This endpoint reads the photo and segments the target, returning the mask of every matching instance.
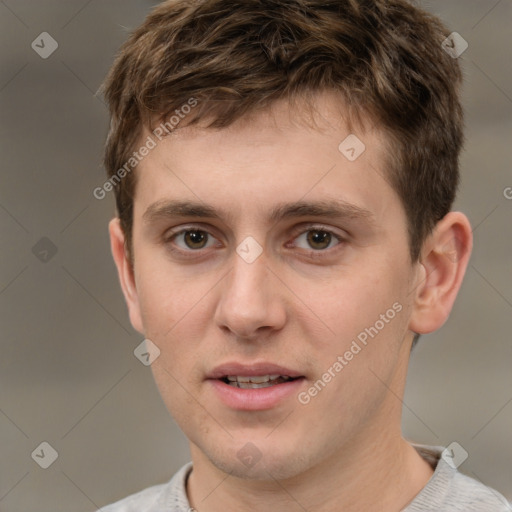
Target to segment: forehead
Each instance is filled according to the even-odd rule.
[[[317,97],[313,112],[309,109],[299,114],[286,101],[276,102],[271,109],[245,116],[226,128],[205,128],[200,125],[186,126],[186,119],[180,128],[157,143],[137,167],[137,189],[135,194],[134,219],[148,218],[167,202],[193,203],[210,209],[208,216],[230,217],[231,222],[263,216],[270,220],[292,204],[305,206],[309,203],[342,203],[346,210],[363,212],[367,218],[382,219],[385,213],[401,215],[401,202],[386,180],[386,141],[383,134],[369,123],[355,127],[346,121],[347,117],[339,98],[325,93]],[[141,139],[155,136],[147,128]]]

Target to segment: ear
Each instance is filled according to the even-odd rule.
[[[109,230],[112,254],[116,265],[121,286],[129,312],[130,321],[135,330],[144,335],[137,289],[136,287],[133,268],[129,260],[125,244],[125,238],[124,233],[121,227],[119,217],[114,217],[109,224]]]
[[[461,285],[470,258],[473,240],[471,226],[466,216],[459,212],[450,212],[438,222],[432,234],[428,237],[423,246],[420,258],[414,293],[413,311],[410,318],[409,329],[414,332],[421,334],[427,334],[440,328],[448,318]]]

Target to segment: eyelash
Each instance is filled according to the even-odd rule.
[[[306,256],[314,259],[324,257],[329,254],[329,255],[343,244],[346,240],[345,238],[322,225],[309,225],[296,230],[292,234],[294,240],[298,238],[301,235],[312,231],[316,231],[328,234],[334,238],[338,243],[334,246],[327,249],[309,249],[311,250],[301,249],[306,252]],[[164,236],[164,243],[168,246],[170,250],[181,255],[185,255],[189,256],[193,253],[198,253],[198,257],[202,256],[203,249],[190,249],[186,250],[174,247],[173,244],[175,238],[190,231],[198,231],[204,233],[209,237],[215,238],[208,230],[198,226],[188,226],[168,235]]]

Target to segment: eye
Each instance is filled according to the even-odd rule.
[[[180,249],[184,251],[194,251],[208,248],[216,244],[215,243],[216,239],[207,232],[200,229],[184,229],[168,236],[166,240],[169,243],[173,243]]]
[[[343,240],[341,237],[326,229],[319,227],[315,227],[304,232],[295,238],[294,246],[298,247],[305,250],[324,251],[340,244]]]
[[[165,236],[165,243],[169,245],[170,249],[177,252],[186,253],[198,252],[213,247],[221,247],[222,245],[218,240],[207,231],[203,229],[190,227],[169,234]],[[320,255],[320,253],[325,252],[341,244],[345,239],[341,236],[336,234],[330,230],[321,226],[316,226],[298,232],[299,234],[293,238],[291,245],[308,252],[312,256]]]

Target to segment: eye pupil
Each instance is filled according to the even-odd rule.
[[[313,230],[309,232],[307,238],[309,243],[312,248],[317,249],[323,249],[329,246],[331,239],[331,234],[324,231]]]
[[[184,237],[186,245],[190,248],[203,248],[207,240],[207,236],[205,232],[200,231],[196,230],[185,231],[185,237]]]

